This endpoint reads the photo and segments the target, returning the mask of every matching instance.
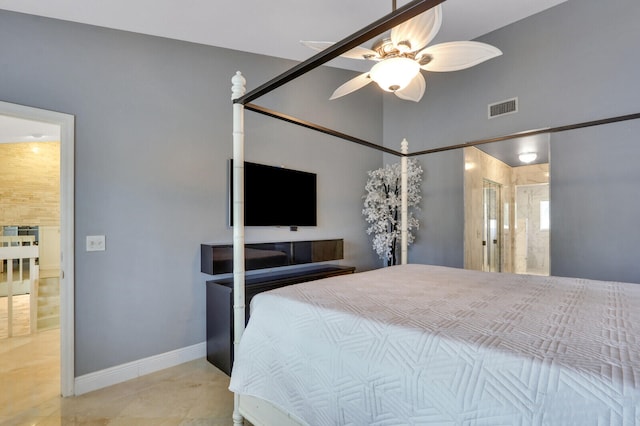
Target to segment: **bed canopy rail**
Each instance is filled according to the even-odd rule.
[[[313,130],[339,138],[351,142],[358,144],[394,155],[399,156],[403,156],[403,153],[384,146],[355,137],[299,118],[257,105],[253,104],[244,105],[245,109],[277,119],[293,124]]]
[[[583,122],[566,125],[515,133],[496,137],[483,139],[457,144],[419,151],[407,154],[406,155],[410,157],[423,155],[452,150],[462,148],[486,144],[496,142],[549,133],[555,133],[572,130],[602,125],[631,120],[640,119],[640,113],[629,114],[602,119]]]
[[[415,0],[397,9],[349,36],[288,70],[253,90],[234,99],[233,102],[245,105],[250,102],[301,76],[352,49],[364,43],[402,23],[444,2],[446,0]]]
[[[640,113],[636,113],[583,122],[560,126],[543,128],[529,131],[513,133],[494,137],[476,140],[440,147],[412,152],[398,151],[388,147],[379,145],[373,142],[368,141],[316,124],[312,122],[257,105],[252,103],[244,105],[245,109],[277,119],[339,138],[400,157],[413,157],[480,145],[548,133],[555,133],[631,120],[640,119]]]

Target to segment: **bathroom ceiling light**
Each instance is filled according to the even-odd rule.
[[[530,163],[534,161],[537,157],[537,153],[535,152],[524,152],[519,154],[519,160],[524,163]]]

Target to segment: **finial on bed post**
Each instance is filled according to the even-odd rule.
[[[239,98],[246,93],[246,80],[240,71],[237,71],[235,75],[231,78],[232,84],[232,95],[231,99],[234,100]]]
[[[238,354],[238,346],[245,327],[245,258],[244,247],[245,243],[244,228],[244,105],[240,103],[233,103],[233,198],[234,202],[233,215],[233,273],[234,279],[233,296],[234,336],[234,353]],[[246,80],[238,70],[232,78],[232,100],[238,99],[246,93]],[[243,418],[239,411],[240,399],[238,394],[234,394],[233,425],[238,426],[243,425]]]
[[[403,155],[401,158],[401,222],[400,226],[401,232],[401,260],[400,264],[405,265],[408,261],[408,155],[408,142],[405,137],[401,143],[401,152]]]

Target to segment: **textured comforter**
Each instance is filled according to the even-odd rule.
[[[579,279],[488,273],[422,265],[404,265],[290,286],[257,295],[252,300],[250,320],[235,360],[230,387],[232,391],[262,398],[313,425],[395,425],[404,424],[475,425],[640,425],[640,285]]]

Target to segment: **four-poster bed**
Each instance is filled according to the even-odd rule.
[[[543,277],[517,277],[407,264],[406,225],[406,194],[403,190],[401,266],[362,273],[352,282],[343,277],[325,280],[326,285],[311,287],[303,284],[270,292],[254,299],[256,324],[246,345],[240,346],[245,326],[243,182],[245,109],[295,124],[401,157],[403,185],[406,189],[406,158],[539,133],[560,131],[640,118],[640,113],[411,153],[404,140],[400,152],[256,105],[250,102],[404,21],[439,4],[445,0],[415,0],[245,95],[245,78],[238,72],[232,79],[234,159],[234,310],[236,361],[231,387],[235,391],[233,424],[240,425],[245,417],[256,424],[397,424],[399,420],[415,422],[525,423],[550,424],[557,422],[581,424],[581,420],[631,425],[640,421],[640,362],[635,334],[640,327],[640,286]],[[355,331],[386,329],[374,337],[359,335],[368,346],[377,344],[376,337],[385,341],[398,339],[391,347],[379,346],[380,353],[371,356],[357,351],[350,353],[356,368],[340,357],[355,347],[352,339],[346,348],[332,346],[339,340],[348,340],[351,329],[348,320],[359,324]],[[311,371],[276,352],[290,349],[294,344],[319,351],[302,353],[317,364],[327,363]],[[358,388],[343,406],[331,392],[348,371],[368,378],[355,383],[342,382],[346,389]],[[435,343],[436,352],[425,352],[405,363],[407,341],[423,346]],[[381,292],[384,283],[400,303],[388,305],[368,293],[377,286]],[[283,370],[299,368],[303,375],[285,374],[293,382],[280,381]],[[318,384],[328,377],[328,390],[304,381],[306,373]],[[410,373],[384,376],[384,366]],[[311,325],[298,331],[283,328],[293,323]],[[279,374],[260,376],[261,366],[275,370]],[[263,359],[250,343],[269,353]],[[329,335],[328,346],[315,346]],[[387,391],[392,388],[403,395],[397,398]],[[326,328],[333,320],[341,326],[335,329]],[[363,299],[369,303],[362,305],[349,302]],[[470,382],[481,382],[484,386],[472,387]],[[437,378],[420,381],[432,373]],[[446,380],[437,372],[448,371]],[[272,319],[278,326],[269,328]]]

